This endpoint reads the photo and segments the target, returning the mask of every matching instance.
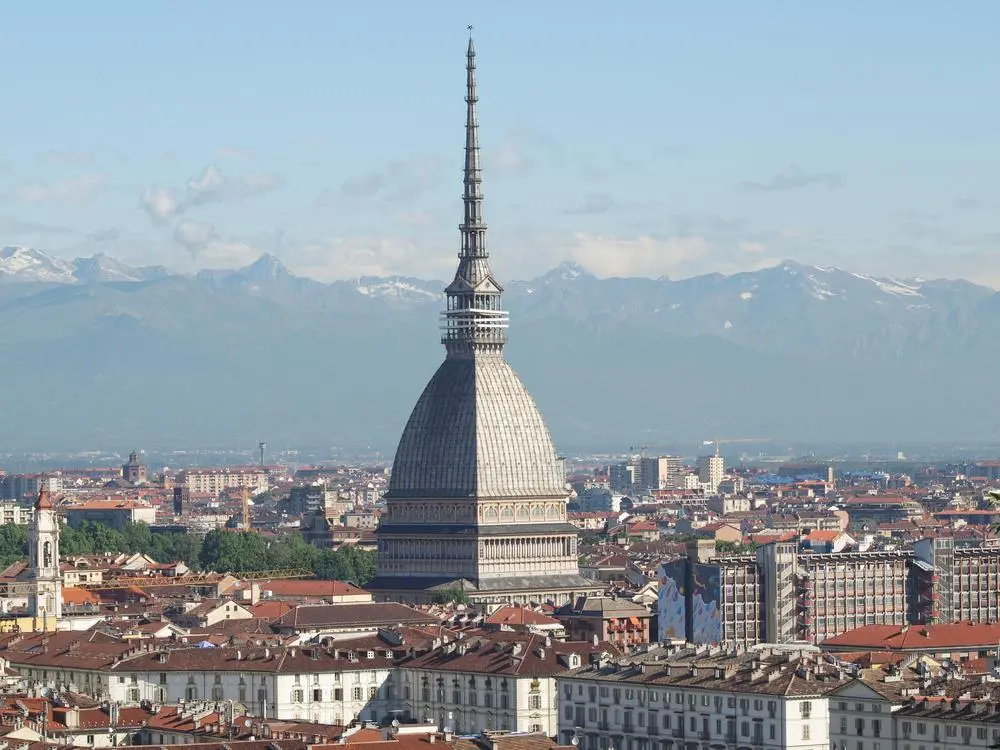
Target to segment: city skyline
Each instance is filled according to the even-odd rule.
[[[447,275],[456,255],[454,180],[462,165],[451,151],[464,126],[450,54],[466,23],[475,23],[477,43],[491,63],[485,75],[483,166],[495,175],[486,198],[502,278],[527,278],[569,259],[600,275],[682,276],[753,269],[786,258],[887,275],[964,277],[997,287],[995,208],[1000,202],[993,175],[999,165],[988,147],[998,104],[984,95],[1000,61],[987,36],[1000,10],[980,2],[964,17],[927,4],[789,11],[722,3],[722,12],[673,4],[641,4],[625,15],[591,5],[516,6],[503,14],[446,3],[427,10],[387,2],[376,10],[297,3],[277,23],[259,2],[241,5],[238,23],[230,18],[233,6],[186,8],[151,3],[111,15],[64,7],[54,20],[36,6],[7,9],[0,58],[12,72],[7,90],[13,112],[0,155],[0,245],[23,244],[68,257],[104,251],[129,263],[160,263],[179,270],[243,265],[270,251],[296,273],[325,280],[369,274]]]

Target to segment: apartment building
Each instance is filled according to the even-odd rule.
[[[34,509],[33,505],[13,502],[0,502],[0,523],[7,525],[28,525],[34,516]]]
[[[638,460],[638,483],[642,488],[654,490],[659,489],[676,489],[681,487],[683,483],[684,469],[683,460],[678,456],[665,455],[657,457],[643,457]]]
[[[701,484],[707,487],[710,492],[715,493],[723,479],[725,474],[724,469],[724,457],[717,455],[704,456],[697,458],[697,467],[699,480]]]
[[[763,611],[765,596],[761,574],[754,557],[750,555],[717,558],[708,556],[714,549],[714,543],[701,540],[689,546],[688,556],[660,566],[658,609],[659,641],[685,641],[704,644],[731,644],[745,649],[763,640]]]
[[[387,716],[395,654],[391,646],[373,637],[349,640],[330,648],[269,646],[237,648],[171,648],[148,643],[132,645],[118,641],[101,642],[91,633],[59,632],[46,635],[16,637],[8,641],[4,656],[31,686],[107,697],[111,701],[133,706],[145,700],[157,704],[206,700],[219,701],[236,700],[255,715],[345,725],[354,720],[376,720]]]
[[[53,475],[35,474],[8,474],[0,477],[0,500],[21,500],[27,498],[36,498],[42,488],[54,494],[60,492],[63,486],[62,477],[57,474]]]
[[[797,614],[797,638],[815,643],[855,628],[870,624],[903,625],[915,617],[912,570],[913,553],[909,551],[887,552],[816,553],[796,555],[795,595]]]
[[[555,677],[601,654],[622,656],[613,646],[591,642],[561,642],[541,635],[503,630],[458,635],[437,627],[435,636],[420,628],[398,626],[367,635],[329,632],[299,646],[283,646],[264,638],[251,644],[204,648],[159,641],[134,644],[107,638],[92,631],[0,636],[4,661],[24,679],[29,689],[64,690],[131,706],[147,701],[153,704],[236,701],[256,716],[345,726],[355,721],[430,720],[457,733],[490,729],[555,734],[559,717]]]
[[[935,673],[931,662],[917,662],[912,669],[891,669],[885,674],[868,673],[830,692],[830,739],[833,750],[961,750],[965,748],[996,748],[1000,741],[1000,686],[988,676],[963,674],[959,665],[951,665]]]
[[[550,736],[556,734],[558,722],[557,676],[582,664],[595,654],[607,652],[619,655],[605,644],[589,642],[560,642],[546,636],[499,631],[489,635],[475,635],[452,642],[441,648],[402,661],[399,666],[399,680],[402,687],[402,701],[399,705],[404,716],[414,719],[436,721],[440,727],[449,727],[458,734],[490,730],[543,733]]]
[[[122,529],[131,524],[140,522],[151,525],[156,523],[157,515],[157,507],[126,500],[109,499],[111,500],[89,500],[59,507],[59,513],[65,517],[67,524],[73,528],[79,528],[84,522],[90,522],[116,529]]]
[[[922,517],[925,512],[923,508],[917,501],[904,497],[882,495],[853,497],[845,499],[842,505],[849,518],[849,529],[853,531],[860,531],[866,529],[874,530],[882,523],[895,523],[911,521]]]
[[[269,486],[269,476],[265,469],[258,467],[224,467],[222,468],[188,469],[181,472],[176,477],[176,484],[181,486],[194,493],[205,493],[216,495],[225,490],[247,488],[254,492],[266,491]]]
[[[957,547],[952,539],[945,537],[922,539],[914,545],[915,597],[919,606],[919,615],[913,622],[927,623],[967,621],[976,622],[996,622],[1000,617],[1000,547],[994,544],[972,547]]]
[[[656,647],[628,661],[598,660],[583,665],[557,678],[560,707],[558,740],[565,744],[577,744],[584,750],[670,750],[674,748],[713,748],[720,750],[830,750],[827,692],[845,682],[838,672],[815,662],[818,652],[815,648],[761,649],[742,654],[717,648],[679,649]]]
[[[760,547],[754,555],[716,557],[711,540],[701,540],[684,556],[660,565],[659,615],[660,639],[684,639],[693,643],[748,645],[760,642],[785,643],[798,640],[817,643],[862,626],[962,622],[995,623],[1000,617],[1000,546],[957,547],[950,537],[920,539],[910,550],[800,554],[794,542],[774,542]]]

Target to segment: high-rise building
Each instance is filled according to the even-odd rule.
[[[477,112],[476,57],[471,37],[467,53],[466,133],[463,208],[458,269],[448,288],[441,335],[447,356],[418,399],[399,442],[378,530],[378,575],[367,587],[382,598],[417,601],[458,588],[478,601],[570,601],[574,596],[596,592],[595,586],[580,576],[577,559],[577,531],[567,520],[568,489],[562,464],[535,402],[503,355],[509,318],[501,304],[502,287],[490,269],[483,201]]]
[[[697,459],[697,465],[699,476],[699,480],[703,485],[707,485],[712,492],[716,492],[724,476],[724,460],[722,456],[715,454],[708,456],[702,456]]]
[[[639,464],[640,468],[639,472],[640,482],[645,489],[681,489],[683,473],[683,463],[681,457],[667,455],[656,457],[641,457]]]
[[[61,617],[62,595],[62,579],[59,560],[59,522],[48,489],[41,489],[35,507],[35,513],[29,528],[29,563],[28,576],[33,588],[29,595],[29,613],[36,618],[44,629],[55,629],[56,621]]]

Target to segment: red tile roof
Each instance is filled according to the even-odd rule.
[[[485,619],[486,624],[498,625],[540,626],[556,626],[560,625],[559,621],[526,607],[514,606],[504,606]]]
[[[859,650],[921,651],[936,650],[974,650],[986,648],[995,649],[1000,639],[1000,623],[981,623],[962,622],[948,624],[903,626],[893,625],[869,625],[849,631],[825,640],[822,645],[829,648],[855,648]]]

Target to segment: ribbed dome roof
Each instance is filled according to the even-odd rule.
[[[479,354],[466,358],[447,358],[435,373],[420,397],[403,432],[395,457],[388,495],[395,498],[541,497],[563,497],[567,495],[563,469],[543,420],[530,394],[508,363],[497,354]]]

